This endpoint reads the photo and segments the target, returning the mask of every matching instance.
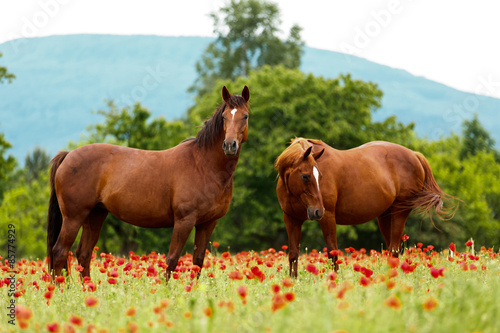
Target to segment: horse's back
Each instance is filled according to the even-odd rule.
[[[63,208],[67,208],[68,213],[80,211],[91,210],[98,204],[123,220],[133,224],[137,221],[149,219],[153,225],[160,221],[168,220],[168,205],[170,198],[169,174],[164,172],[165,157],[162,151],[148,151],[107,144],[92,144],[77,148],[68,154],[56,174],[56,190],[62,202]]]
[[[423,183],[424,175],[423,169],[415,153],[411,150],[400,145],[382,141],[374,141],[352,149],[342,151],[331,148],[323,159],[318,160],[318,166],[323,175],[322,193],[326,209],[335,210],[339,224],[352,224],[363,223],[378,216],[388,209],[398,198],[411,195]]]

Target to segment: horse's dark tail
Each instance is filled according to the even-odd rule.
[[[53,248],[57,240],[61,230],[62,226],[62,216],[56,194],[55,187],[55,178],[56,172],[66,156],[69,152],[65,151],[61,151],[52,159],[51,163],[52,165],[50,173],[50,195],[48,211],[47,236],[47,255],[49,272],[52,272],[53,268]]]
[[[459,205],[456,204],[446,208],[443,203],[443,199],[446,201],[455,200],[455,198],[445,193],[438,185],[434,177],[430,166],[426,158],[420,153],[416,151],[416,155],[425,172],[425,178],[421,191],[415,194],[414,198],[410,200],[412,208],[416,208],[420,210],[421,213],[428,215],[433,225],[437,228],[434,223],[432,217],[434,211],[439,218],[443,220],[449,220],[453,217]]]

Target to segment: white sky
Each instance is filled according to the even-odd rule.
[[[282,28],[287,33],[292,24],[297,23],[303,28],[302,36],[308,46],[318,48],[349,53],[443,83],[458,89],[500,98],[500,0],[465,1],[461,0],[310,0],[278,0],[283,23]],[[177,0],[135,0],[0,0],[0,43],[16,38],[68,34],[92,33],[101,34],[148,34],[170,36],[212,36],[212,22],[207,15],[229,1]]]

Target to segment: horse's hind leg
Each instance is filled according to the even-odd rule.
[[[405,224],[408,217],[411,212],[411,209],[400,210],[395,212],[393,208],[390,213],[382,215],[379,219],[379,226],[383,234],[386,239],[388,252],[389,250],[395,258],[398,256],[401,249],[401,241],[404,230]]]
[[[90,263],[93,249],[99,239],[99,235],[104,221],[108,213],[108,211],[102,208],[96,207],[91,211],[88,217],[83,224],[83,229],[81,238],[78,247],[76,251],[76,256],[78,260],[79,265],[83,266],[83,271],[81,273],[82,277],[90,276]]]
[[[391,211],[392,210],[388,209],[382,215],[377,218],[378,222],[379,228],[385,240],[387,250],[389,250],[391,243],[390,245],[391,239]]]
[[[54,276],[60,276],[64,267],[66,267],[68,255],[69,251],[75,240],[82,224],[83,218],[70,218],[64,215],[61,229],[57,240],[53,247],[52,251],[53,255],[53,264],[52,266],[54,270],[53,272]]]

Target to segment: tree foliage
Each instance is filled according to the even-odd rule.
[[[20,258],[44,259],[46,252],[46,230],[47,212],[50,190],[48,185],[49,181],[48,172],[40,172],[38,179],[28,182],[23,178],[16,182],[16,186],[6,192],[0,208],[0,220],[3,226],[10,224],[15,225],[16,235],[16,255]],[[7,249],[7,237],[0,238],[0,248]]]
[[[11,73],[9,73],[6,67],[0,66],[0,83],[4,83],[6,81],[10,83],[12,82],[12,81],[15,77],[15,75]],[[0,58],[2,57],[2,53],[0,53]]]
[[[464,159],[468,157],[477,155],[481,152],[490,152],[496,155],[496,160],[500,163],[500,155],[495,150],[495,141],[490,135],[487,131],[480,123],[477,114],[475,114],[473,119],[469,120],[465,120],[463,124],[463,141],[459,156],[460,156],[460,159]]]
[[[3,133],[0,133],[0,203],[2,202],[3,194],[8,188],[9,178],[10,173],[13,171],[16,165],[16,161],[14,157],[10,154],[6,156],[7,152],[12,146],[5,138]]]
[[[50,157],[43,148],[36,146],[32,153],[28,154],[25,159],[26,179],[28,182],[39,179],[40,175],[48,169],[51,158]]]
[[[224,79],[233,80],[240,76],[247,76],[251,70],[260,68],[265,65],[273,66],[280,64],[288,68],[299,68],[304,44],[300,36],[301,28],[296,25],[292,26],[287,39],[283,40],[279,37],[280,33],[279,26],[281,22],[279,15],[279,9],[276,4],[260,0],[231,0],[226,6],[221,8],[219,12],[215,12],[210,15],[214,23],[214,32],[218,38],[209,45],[196,65],[198,77],[195,83],[189,90],[195,91],[200,95],[210,91],[217,79]]]

